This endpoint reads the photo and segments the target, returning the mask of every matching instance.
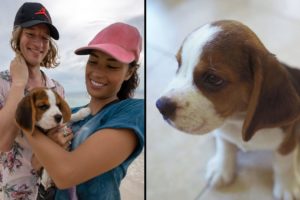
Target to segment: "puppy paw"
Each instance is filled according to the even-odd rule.
[[[210,160],[207,167],[206,178],[206,179],[210,186],[216,188],[224,186],[229,184],[233,181],[235,174],[235,163],[228,162],[224,161],[222,162],[223,159],[220,159],[216,156]]]
[[[43,169],[41,179],[40,181],[44,188],[46,190],[52,186],[53,185],[53,181],[52,180],[45,169]]]
[[[273,190],[273,194],[276,200],[300,200],[300,184],[296,182],[298,181],[291,180],[290,182],[285,182],[287,183],[276,181]]]
[[[77,112],[72,114],[71,116],[71,120],[69,121],[73,122],[76,122],[81,120],[88,116],[91,112],[90,108],[89,107],[85,107],[83,108],[82,108],[78,111]]]

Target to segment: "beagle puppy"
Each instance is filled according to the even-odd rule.
[[[236,155],[237,149],[246,150],[270,150],[274,153],[273,162],[274,179],[273,194],[276,199],[288,200],[292,199],[300,200],[300,185],[299,166],[297,166],[297,154],[299,154],[300,128],[300,70],[292,68],[282,63],[271,53],[265,47],[254,32],[240,22],[228,20],[223,20],[207,24],[195,30],[187,36],[177,54],[178,67],[176,75],[163,94],[157,101],[156,105],[165,120],[172,126],[184,132],[192,134],[200,134],[210,133],[214,134],[216,141],[216,155],[208,162],[207,179],[211,186],[216,187],[226,185],[233,181],[236,170]]]
[[[45,88],[35,88],[26,96],[20,101],[16,110],[15,118],[18,125],[22,131],[26,131],[32,134],[36,128],[45,134],[50,130],[64,123],[71,122],[75,122],[81,120],[90,114],[90,110],[89,107],[82,108],[77,112],[71,115],[71,111],[70,108],[64,99],[57,93],[53,90]],[[41,174],[41,182],[45,189],[49,188],[52,184],[52,182],[48,175],[46,171],[42,169]]]
[[[57,93],[53,90],[45,88],[35,88],[26,96],[22,99],[18,105],[16,112],[15,118],[18,125],[21,129],[28,132],[32,133],[36,127],[44,133],[47,133],[49,130],[67,122],[75,122],[81,120],[90,114],[90,110],[89,107],[82,108],[77,112],[71,115],[71,111],[68,105],[62,97]]]
[[[37,128],[46,134],[49,130],[69,121],[71,117],[71,111],[68,105],[63,98],[54,91],[50,89],[39,88],[34,89],[26,96],[19,102],[16,112],[15,118],[18,125],[22,130],[29,132],[32,134],[35,128]]]

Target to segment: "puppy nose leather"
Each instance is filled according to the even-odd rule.
[[[62,117],[62,115],[58,114],[57,113],[54,117],[55,121],[58,123],[61,121]]]
[[[174,102],[170,99],[165,97],[161,97],[163,98],[158,99],[156,103],[156,106],[162,115],[163,115],[164,119],[169,119],[174,117],[175,115],[176,107],[177,107],[175,102]]]

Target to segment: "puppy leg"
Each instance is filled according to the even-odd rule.
[[[296,156],[298,150],[299,152],[299,148],[296,148],[292,153],[283,156],[276,152],[274,154],[273,168],[274,172],[274,179],[273,194],[276,199],[283,200],[300,200],[300,188],[299,171],[297,173],[299,169],[299,165],[297,168],[297,163]]]
[[[51,187],[53,183],[53,182],[52,180],[45,169],[43,169],[41,177],[41,183],[43,186],[46,191],[49,187]]]
[[[80,110],[75,113],[71,115],[71,122],[76,122],[83,119],[84,118],[88,116],[91,112],[89,107],[84,107],[86,108],[81,108]]]
[[[236,166],[236,157],[237,147],[231,143],[230,143],[219,136],[215,136],[216,140],[216,151],[215,155],[209,162],[207,167],[207,171],[206,178],[210,185],[211,186],[216,188],[217,187],[223,186],[232,182],[234,178],[235,174]]]

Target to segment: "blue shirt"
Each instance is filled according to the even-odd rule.
[[[145,123],[144,118],[144,100],[138,99],[127,99],[120,101],[111,103],[107,105],[98,113],[94,116],[90,115],[83,120],[72,124],[72,129],[75,135],[72,145],[73,150],[86,140],[92,134],[99,130],[107,128],[124,128],[133,130],[134,133],[138,139],[138,145],[134,151],[125,161],[115,168],[76,186],[77,196],[79,200],[120,200],[120,193],[119,188],[121,181],[125,176],[129,166],[132,162],[142,151],[144,144],[144,128]],[[68,190],[58,190],[56,196],[55,200],[68,200]],[[73,114],[82,107],[72,109]]]

